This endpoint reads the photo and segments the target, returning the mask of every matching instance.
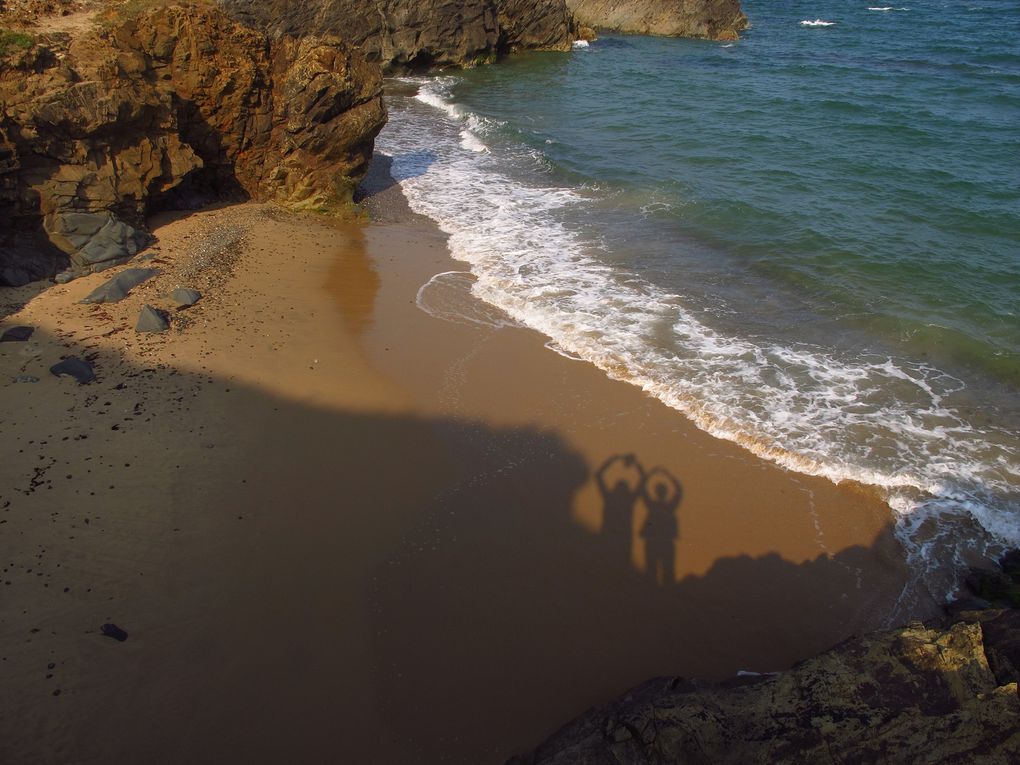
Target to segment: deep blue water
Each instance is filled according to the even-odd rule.
[[[549,336],[554,347],[645,388],[714,433],[796,470],[877,485],[900,515],[902,538],[918,557],[951,541],[956,554],[1020,541],[1020,7],[1015,1],[869,3],[748,1],[743,4],[753,26],[735,44],[611,35],[568,54],[529,54],[492,66],[412,82],[418,96],[392,96],[390,123],[380,140],[413,207],[437,220],[474,276],[473,293]]]

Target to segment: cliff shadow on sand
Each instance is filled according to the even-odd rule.
[[[778,670],[864,627],[893,604],[859,584],[899,576],[900,553],[888,532],[872,544],[795,565],[778,556],[722,558],[706,572],[664,588],[608,551],[603,534],[582,528],[572,516],[577,492],[594,480],[594,470],[554,432],[395,413],[327,408],[173,365],[139,366],[104,350],[84,351],[97,370],[98,381],[83,387],[45,373],[53,354],[84,352],[38,329],[30,342],[38,354],[2,347],[6,414],[3,471],[4,598],[0,616],[7,679],[1,730],[5,763],[43,763],[115,757],[144,762],[312,761],[343,752],[352,759],[379,762],[498,762],[534,743],[574,713],[656,674],[726,677],[741,669]],[[97,632],[110,621],[131,635],[122,645]],[[43,378],[34,385],[10,382],[15,372]],[[668,469],[682,481],[683,464]]]

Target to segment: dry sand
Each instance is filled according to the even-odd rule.
[[[374,224],[332,225],[250,204],[207,211],[161,223],[156,264],[164,272],[116,305],[86,306],[77,301],[115,270],[49,289],[9,291],[0,330],[22,323],[38,327],[29,342],[0,344],[0,695],[0,761],[5,763],[190,762],[495,763],[532,746],[567,719],[654,675],[675,674],[710,678],[781,669],[854,633],[925,612],[924,604],[897,602],[907,578],[885,506],[867,491],[787,473],[706,434],[639,390],[545,349],[543,338],[530,330],[446,321],[423,313],[414,302],[419,287],[437,273],[457,269],[438,230],[407,212],[395,186],[373,197]],[[614,454],[631,454],[647,469],[661,465],[683,485],[675,552],[676,580],[667,584],[647,574],[644,504],[608,507],[618,520],[603,525],[606,507],[593,475]],[[198,287],[206,296],[161,335],[135,335],[133,322],[143,302],[167,308],[166,292],[177,286]],[[46,371],[64,354],[91,358],[99,378],[85,387]],[[130,633],[124,643],[99,634],[108,621]],[[610,485],[636,474],[617,463],[605,474]],[[457,310],[488,314],[465,298]],[[37,375],[38,383],[14,383],[17,375]]]

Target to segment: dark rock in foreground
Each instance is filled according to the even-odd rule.
[[[614,703],[592,710],[562,729],[532,753],[509,760],[511,765],[649,765],[661,763],[933,763],[1020,763],[1020,702],[1016,690],[1020,663],[1020,610],[984,611],[941,631],[916,625],[848,640],[831,650],[778,675],[741,678],[718,684],[704,684],[679,678],[658,678],[639,686]]]
[[[136,324],[135,331],[139,333],[160,333],[169,329],[170,325],[166,315],[161,311],[147,304],[142,307]]]
[[[91,292],[80,302],[85,303],[107,303],[118,302],[126,297],[131,289],[158,274],[159,269],[141,268],[130,268],[122,272]]]
[[[76,379],[79,384],[86,384],[92,382],[95,378],[95,374],[92,367],[88,362],[74,357],[70,357],[54,365],[50,368],[50,372],[56,376],[70,376]]]
[[[26,341],[30,338],[34,331],[34,327],[24,326],[16,326],[4,331],[0,338],[0,342],[7,342]]]
[[[171,292],[170,297],[178,309],[189,307],[194,305],[200,300],[202,296],[200,292],[196,290],[188,288],[177,288]]]

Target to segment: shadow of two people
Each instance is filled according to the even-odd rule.
[[[617,564],[630,566],[632,558],[634,516],[639,503],[645,507],[645,517],[638,534],[644,541],[644,572],[652,583],[661,586],[670,586],[676,583],[676,545],[679,537],[678,510],[683,494],[681,483],[665,468],[657,466],[647,471],[633,454],[616,455],[610,456],[595,472],[595,480],[603,501],[603,514],[601,534],[609,547],[609,556]],[[610,485],[606,476],[615,465],[621,465],[628,475],[619,475]]]

